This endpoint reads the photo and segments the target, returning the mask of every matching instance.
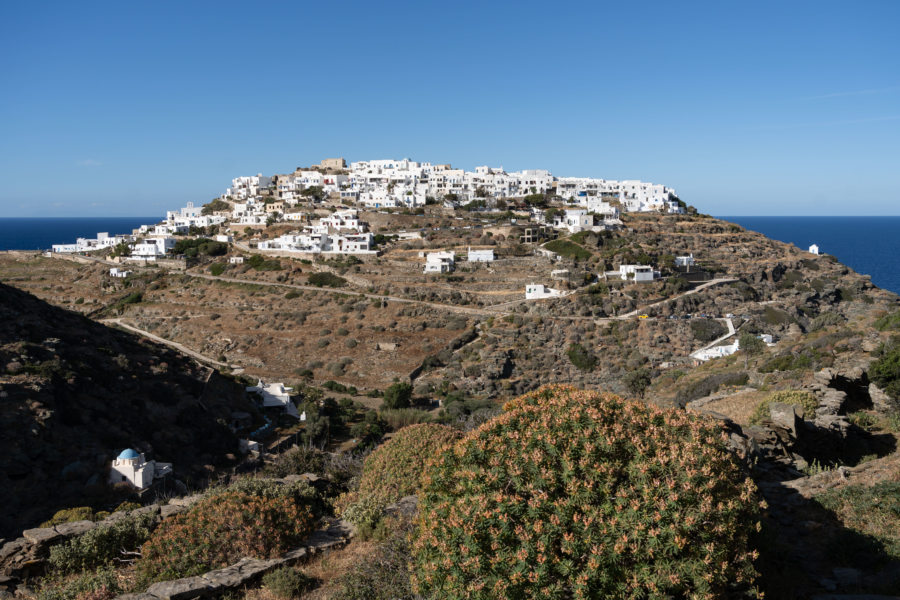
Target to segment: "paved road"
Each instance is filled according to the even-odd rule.
[[[729,318],[724,318],[722,319],[715,319],[726,324],[728,331],[726,334],[714,340],[708,344],[694,351],[690,355],[692,356],[697,353],[713,347],[736,334],[736,330],[731,319]]]
[[[679,298],[700,292],[710,287],[724,283],[729,283],[739,281],[737,278],[720,278],[711,280],[693,289],[652,304],[612,318],[613,319],[626,319],[635,317],[640,314],[644,314],[648,311]]]

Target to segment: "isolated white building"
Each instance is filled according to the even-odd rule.
[[[275,383],[265,384],[260,378],[256,386],[250,386],[246,388],[246,392],[253,392],[259,394],[262,398],[263,407],[278,407],[283,408],[288,415],[299,418],[299,413],[290,398],[290,393],[294,389],[283,386],[283,383]]]
[[[819,245],[813,244],[809,247],[809,253],[817,255],[820,253],[819,249]]]
[[[737,352],[740,346],[738,339],[732,343],[732,344],[712,347],[694,352],[690,356],[698,361],[704,362],[714,358],[718,358],[731,355]]]
[[[555,297],[559,297],[563,295],[561,290],[546,287],[542,284],[535,284],[533,283],[526,286],[525,292],[525,296],[527,300],[550,298]]]
[[[143,453],[139,453],[130,448],[122,451],[112,462],[109,479],[110,484],[126,482],[131,484],[140,489],[145,489],[151,486],[153,481],[172,473],[172,464],[153,461],[146,461]]]
[[[692,253],[688,256],[679,256],[675,258],[675,267],[691,267],[695,265],[695,260]]]
[[[470,262],[491,262],[495,260],[493,249],[479,250],[473,250],[468,247],[467,260]]]
[[[424,273],[445,273],[452,272],[455,267],[455,253],[451,251],[447,252],[431,252],[426,254],[426,262],[424,268]]]
[[[118,278],[125,278],[131,275],[132,271],[125,270],[115,267],[110,269],[109,274],[111,277]]]
[[[229,263],[232,264],[243,264],[245,260],[243,256],[231,256],[229,259]]]
[[[623,280],[632,280],[635,282],[651,282],[660,276],[659,271],[655,271],[652,266],[646,265],[620,265],[619,270],[610,273],[618,276]]]

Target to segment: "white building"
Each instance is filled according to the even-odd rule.
[[[491,262],[495,260],[494,251],[493,249],[479,250],[473,250],[468,247],[467,258],[468,262]]]
[[[231,256],[229,259],[229,263],[232,264],[243,264],[244,262],[244,257],[242,256]]]
[[[562,291],[555,289],[546,287],[542,284],[535,284],[533,283],[526,286],[525,293],[525,297],[529,300],[559,297],[563,295]]]
[[[134,237],[130,235],[119,235],[111,236],[106,232],[99,232],[96,238],[78,238],[75,244],[60,244],[52,245],[52,251],[58,253],[86,252],[115,247],[118,243],[134,241]]]
[[[110,484],[126,482],[142,490],[150,487],[155,479],[159,479],[172,473],[172,464],[153,461],[146,461],[143,453],[139,453],[132,449],[124,449],[112,463],[109,478]]]
[[[714,358],[718,358],[731,355],[737,352],[740,346],[738,339],[729,345],[717,346],[694,352],[690,356],[698,361],[704,362]]]
[[[819,249],[819,245],[813,244],[809,247],[809,253],[817,255],[820,253]]]
[[[610,273],[618,276],[623,280],[632,280],[635,282],[650,282],[659,277],[660,275],[659,271],[655,271],[652,266],[646,265],[620,265],[619,270]]]
[[[131,254],[127,260],[146,260],[155,261],[156,259],[165,257],[168,251],[174,249],[177,240],[172,237],[156,237],[152,238],[148,238],[142,241],[131,244]]]
[[[265,384],[261,378],[256,386],[250,386],[246,388],[246,392],[253,392],[259,394],[262,398],[263,407],[278,407],[283,408],[288,415],[299,418],[299,413],[290,398],[290,393],[294,389],[283,386],[283,383],[275,383]]]
[[[695,265],[695,260],[692,253],[688,256],[679,256],[675,258],[675,267],[691,267]]]
[[[110,268],[109,275],[114,278],[125,278],[132,274],[132,271],[124,270],[117,267]]]
[[[424,273],[448,273],[453,271],[455,267],[455,253],[451,251],[447,252],[431,252],[426,254],[426,262],[424,268]]]
[[[553,223],[554,228],[561,229],[566,229],[571,233],[577,233],[581,231],[590,230],[594,227],[594,216],[584,209],[567,209],[564,214],[556,216]]]

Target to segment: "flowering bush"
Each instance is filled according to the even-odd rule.
[[[249,492],[228,490],[222,493],[204,498],[187,512],[163,523],[143,546],[139,569],[145,577],[152,579],[171,579],[193,575],[229,565],[244,557],[252,557],[265,559],[279,556],[294,547],[311,532],[313,521],[309,508],[297,504],[291,497],[284,495],[255,495]]]
[[[358,493],[359,498],[370,498],[381,505],[385,505],[417,492],[419,488],[421,475],[427,460],[440,454],[443,448],[459,439],[461,435],[458,431],[447,426],[435,424],[418,424],[402,428],[387,442],[371,453],[364,462]]]
[[[756,489],[727,452],[719,426],[683,412],[665,411],[610,395],[581,391],[565,386],[548,386],[508,403],[507,412],[474,431],[430,464],[423,475],[417,531],[412,550],[415,563],[413,582],[420,594],[443,598],[716,598],[739,589],[749,590],[756,575],[747,537],[759,527]]]

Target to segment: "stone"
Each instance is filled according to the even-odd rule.
[[[186,507],[190,507],[201,499],[202,499],[202,494],[195,494],[193,495],[170,499],[169,504],[174,505]]]
[[[897,407],[897,403],[888,396],[886,392],[885,392],[873,383],[870,383],[868,387],[868,392],[873,404],[873,407],[880,412],[889,412]]]
[[[240,587],[284,563],[283,559],[261,560],[249,558],[244,558],[237,563],[224,568],[208,572],[201,577],[209,582],[210,586],[216,591]]]
[[[31,544],[24,538],[18,538],[8,542],[0,546],[0,560],[4,560],[20,551]]]
[[[129,515],[138,515],[151,514],[156,515],[160,514],[160,505],[156,504],[153,504],[146,506],[129,512]]]
[[[48,528],[42,528],[28,529],[23,531],[22,534],[25,539],[32,544],[45,544],[55,540],[62,536],[52,527]]]
[[[55,527],[56,532],[63,536],[68,537],[80,535],[85,533],[93,529],[97,526],[94,522],[87,520],[82,520],[60,524]]]
[[[793,438],[797,438],[798,424],[799,419],[795,405],[789,405],[784,403],[774,402],[769,405],[770,419],[774,425],[790,432]]]
[[[194,576],[171,581],[155,583],[148,588],[146,593],[161,600],[187,600],[201,596],[212,594],[215,590],[211,586],[210,582],[202,577]]]
[[[385,507],[384,513],[389,516],[400,516],[411,517],[416,515],[417,513],[418,500],[416,496],[412,495],[400,499],[396,502]]]
[[[160,515],[162,519],[167,519],[171,517],[184,512],[188,510],[187,507],[178,505],[169,504],[161,507],[160,510]]]

